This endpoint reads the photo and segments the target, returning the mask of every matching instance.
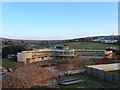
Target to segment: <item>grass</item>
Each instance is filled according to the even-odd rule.
[[[3,67],[6,68],[14,68],[20,65],[22,63],[17,62],[7,59],[3,58],[5,59],[0,58],[0,65],[1,63]]]
[[[92,49],[102,50],[106,49],[108,47],[118,47],[118,45],[111,44],[107,44],[95,42],[72,42],[70,43],[63,43],[63,45],[68,46],[71,48],[78,49],[91,49],[94,50]],[[46,48],[50,46],[48,45],[39,45],[35,46],[31,46],[29,47],[39,49],[42,48]]]
[[[120,74],[120,70],[113,70],[115,71],[110,71],[114,73]]]
[[[69,48],[80,49],[92,49],[103,50],[107,48],[108,47],[118,47],[118,45],[108,44],[101,43],[95,42],[73,42],[71,43],[64,43],[63,45],[71,47]]]
[[[62,85],[59,86],[62,88],[101,88],[105,87],[112,88],[118,88],[118,86],[113,84],[106,81],[100,80],[98,78],[94,78],[94,77],[81,74],[77,74],[75,75],[69,76],[71,75],[67,76],[64,76],[57,80],[62,80],[70,78],[79,78],[83,80],[85,80],[85,82],[71,85],[66,86]]]

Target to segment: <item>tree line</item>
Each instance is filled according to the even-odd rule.
[[[32,50],[30,48],[26,48],[26,47],[22,45],[18,45],[14,46],[16,45],[10,45],[12,46],[7,46],[2,48],[2,58],[8,58],[6,57],[10,54],[17,54],[17,52],[25,51],[28,50]]]

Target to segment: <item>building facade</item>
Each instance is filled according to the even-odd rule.
[[[105,53],[105,50],[76,50],[75,53],[77,57],[82,58],[87,58],[98,59],[102,59]]]
[[[75,50],[71,50],[59,49],[40,49],[38,50],[26,51],[18,52],[17,55],[17,60],[18,62],[22,62],[26,64],[27,63],[29,63],[41,61],[48,60],[61,58],[61,59],[65,58],[74,57],[75,56],[74,51]]]
[[[112,51],[110,49],[109,51],[105,50],[76,50],[67,48],[63,48],[63,47],[59,45],[59,46],[54,47],[56,48],[51,47],[53,48],[48,48],[36,50],[26,51],[18,52],[17,55],[17,60],[18,62],[22,62],[26,64],[27,63],[29,63],[41,61],[55,59],[59,59],[57,60],[62,59],[68,59],[79,58],[77,59],[81,58],[85,58],[98,59],[102,59],[106,57],[104,56],[110,57],[110,55]]]

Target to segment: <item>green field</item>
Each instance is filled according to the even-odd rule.
[[[92,49],[93,50],[94,49],[99,50],[103,50],[107,48],[108,47],[118,47],[118,45],[111,44],[107,44],[95,42],[72,42],[70,43],[63,43],[63,45],[67,47],[67,46],[71,48],[78,49]],[[50,46],[48,45],[39,45],[35,46],[31,46],[29,47],[39,49],[42,48],[47,48]]]
[[[5,68],[14,68],[21,65],[23,63],[16,62],[8,59],[4,59],[0,58],[0,65],[1,65]]]
[[[90,49],[103,50],[107,48],[108,47],[118,47],[118,45],[108,44],[101,43],[93,42],[72,42],[70,43],[64,43],[63,45],[71,47],[69,48],[80,49]]]

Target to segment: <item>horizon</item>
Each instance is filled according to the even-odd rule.
[[[2,4],[2,10],[3,24],[2,37],[13,39],[32,40],[61,40],[77,38],[88,37],[96,36],[113,35],[111,34],[117,35],[118,33],[118,3],[116,2],[68,2],[44,2],[46,3],[40,2],[36,2],[38,3],[32,2],[19,2],[15,3],[11,2],[5,2],[3,3]]]
[[[101,35],[95,36],[97,35],[93,36],[89,36],[79,37],[72,38],[60,39],[63,40],[67,40],[74,39],[85,38],[90,37],[94,37],[107,36],[120,36],[120,35],[116,34],[117,35],[113,34],[114,35],[110,34],[112,35]],[[18,38],[20,39],[14,38],[10,38],[4,37],[0,37],[1,38],[9,39],[14,40],[34,40],[38,41],[36,40],[40,41],[38,40],[43,41],[57,41],[57,39],[55,40],[56,39],[52,40],[46,40],[34,39],[22,39]],[[58,41],[59,41],[59,40],[58,39]]]

